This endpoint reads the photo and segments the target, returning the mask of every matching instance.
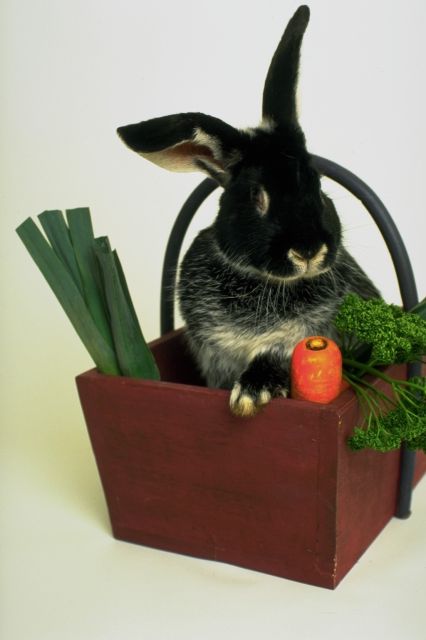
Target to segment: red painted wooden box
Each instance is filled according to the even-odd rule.
[[[334,403],[323,405],[285,399],[276,399],[252,420],[234,418],[228,408],[229,392],[201,387],[189,357],[185,353],[181,332],[174,332],[151,344],[162,375],[162,382],[147,381],[101,375],[94,370],[77,377],[78,389],[109,510],[114,536],[119,539],[208,559],[221,561],[328,588],[335,587],[392,517],[395,510],[399,469],[399,451],[383,454],[369,451],[351,452],[345,442],[357,421],[359,407],[352,391],[345,391]],[[426,469],[426,456],[417,456],[416,482]]]

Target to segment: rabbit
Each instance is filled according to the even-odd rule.
[[[300,6],[289,22],[271,62],[264,86],[262,121],[255,129],[239,130],[217,118],[200,113],[180,113],[120,127],[117,133],[128,147],[161,167],[176,171],[204,171],[223,187],[218,214],[212,225],[199,233],[184,256],[179,273],[178,298],[190,349],[208,386],[230,390],[230,409],[237,416],[252,417],[274,397],[287,396],[290,388],[290,366],[293,349],[300,340],[312,335],[325,335],[338,340],[332,321],[344,296],[351,291],[365,298],[379,297],[379,291],[343,245],[341,224],[333,202],[321,189],[320,176],[313,166],[296,113],[296,90],[301,43],[310,15],[308,6]]]

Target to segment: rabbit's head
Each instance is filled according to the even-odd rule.
[[[134,151],[162,167],[176,171],[203,170],[223,186],[219,212],[214,227],[218,248],[226,259],[243,270],[288,280],[315,276],[328,269],[334,261],[340,242],[341,232],[340,223],[332,201],[321,191],[320,178],[306,149],[304,135],[297,120],[296,105],[296,90],[301,43],[309,18],[309,8],[301,5],[289,22],[272,60],[264,86],[262,122],[258,127],[248,130],[239,130],[214,117],[199,113],[184,113],[157,118],[119,128],[118,132],[123,141]]]

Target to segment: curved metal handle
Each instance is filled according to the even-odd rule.
[[[216,181],[208,178],[201,182],[185,201],[180,211],[172,228],[166,248],[163,264],[161,287],[160,310],[160,322],[161,336],[174,329],[175,287],[176,289],[177,270],[181,248],[187,230],[197,210],[204,201],[219,185]]]
[[[403,308],[407,310],[418,304],[418,295],[413,271],[406,248],[395,224],[384,204],[369,186],[349,170],[334,162],[319,156],[312,156],[315,166],[319,173],[339,183],[361,201],[372,217],[379,229],[389,250],[398,281]],[[178,263],[183,240],[190,223],[202,202],[219,186],[214,180],[208,178],[199,184],[182,206],[171,232],[167,246],[163,266],[161,292],[161,335],[174,329],[174,296]],[[415,452],[409,450],[403,445],[401,452],[401,462],[398,500],[395,515],[399,518],[407,518],[410,514],[412,492],[415,464]],[[408,366],[408,376],[420,375],[421,364],[415,363]]]
[[[340,184],[361,201],[372,217],[378,227],[390,253],[398,281],[401,298],[404,309],[412,309],[418,302],[418,294],[414,275],[407,251],[400,234],[393,220],[384,204],[372,189],[358,177],[347,169],[329,160],[319,156],[312,156],[316,168],[320,174],[326,176]]]

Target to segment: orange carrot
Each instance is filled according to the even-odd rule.
[[[307,400],[319,403],[328,403],[335,399],[342,390],[342,356],[339,348],[333,340],[322,336],[312,336],[304,339],[296,345],[292,356],[291,373],[291,394],[292,398]]]

